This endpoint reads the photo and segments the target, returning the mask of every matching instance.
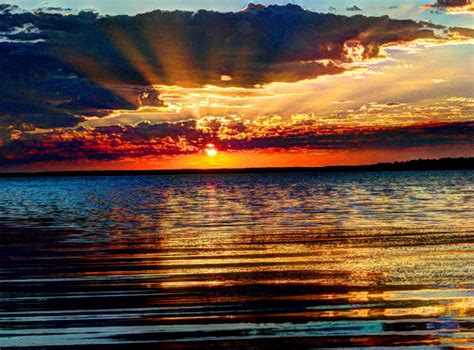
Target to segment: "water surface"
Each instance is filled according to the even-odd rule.
[[[474,338],[474,172],[469,171],[439,172],[334,173],[324,174],[254,174],[0,179],[0,347],[42,347],[71,345],[97,348],[102,345],[177,348],[212,347],[256,348],[288,347],[371,347],[390,346],[412,348],[471,348]]]

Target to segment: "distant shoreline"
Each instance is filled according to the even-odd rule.
[[[318,173],[341,172],[372,172],[395,171],[432,171],[455,170],[474,170],[474,157],[469,158],[446,158],[435,160],[425,159],[391,163],[381,163],[370,165],[342,166],[310,167],[281,167],[259,168],[239,168],[217,169],[187,169],[165,170],[122,170],[66,171],[24,172],[0,173],[0,178],[31,177],[73,177],[96,176],[136,176],[157,175],[214,174],[241,174],[248,173],[259,174],[282,173]]]

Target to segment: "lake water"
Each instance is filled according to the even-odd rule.
[[[372,347],[391,346],[414,349],[451,348],[472,348],[474,341],[474,171],[447,171],[440,172],[190,175],[118,177],[32,178],[0,179],[0,347],[72,345],[89,349],[103,346],[165,348],[289,348]]]

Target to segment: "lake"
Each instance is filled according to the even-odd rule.
[[[369,348],[389,345],[405,349],[468,348],[474,343],[474,171],[420,172],[252,174],[90,177],[0,178],[0,348],[70,346],[87,349],[104,347],[183,348],[331,348],[340,347]]]

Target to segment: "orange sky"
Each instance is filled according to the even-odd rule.
[[[372,164],[383,162],[405,161],[419,159],[474,156],[474,149],[467,144],[459,147],[445,146],[422,148],[414,148],[402,150],[387,149],[371,150],[343,150],[323,151],[296,149],[284,151],[274,150],[218,152],[215,156],[209,156],[204,150],[199,153],[190,155],[153,157],[138,159],[126,159],[118,161],[98,162],[83,160],[65,163],[61,162],[40,162],[34,165],[30,164],[16,167],[11,170],[33,172],[44,171],[108,170],[148,170],[161,169],[165,170],[186,169],[250,168],[279,167],[319,167],[341,165],[357,165]]]
[[[4,165],[1,170],[18,170],[165,169],[317,166],[366,164],[428,158],[474,156],[474,105],[472,60],[474,51],[474,40],[454,35],[448,39],[420,40],[403,44],[398,43],[384,46],[379,58],[368,60],[362,57],[363,47],[355,41],[346,44],[344,60],[318,63],[339,65],[345,72],[341,74],[321,76],[296,82],[276,82],[250,87],[219,87],[210,85],[194,87],[156,85],[150,86],[163,104],[141,106],[138,110],[114,110],[108,115],[79,116],[84,120],[76,126],[50,129],[35,128],[11,132],[9,144],[5,144],[4,158],[11,165]],[[146,78],[150,71],[130,41],[117,33],[111,33],[112,37],[122,53],[135,63],[140,73]],[[171,72],[180,71],[174,66],[187,65],[186,56],[177,43],[174,50],[181,60],[164,62]],[[127,96],[136,86],[106,86]],[[92,73],[96,74],[103,69],[100,62],[93,62]],[[223,76],[223,81],[232,85],[232,76]]]

